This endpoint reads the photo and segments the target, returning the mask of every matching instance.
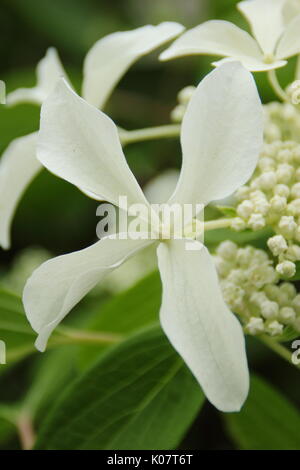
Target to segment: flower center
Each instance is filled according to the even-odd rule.
[[[275,60],[275,56],[271,53],[267,53],[269,54],[265,54],[264,58],[264,62],[267,64],[270,64],[274,62]]]

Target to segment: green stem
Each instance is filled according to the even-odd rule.
[[[119,134],[122,145],[124,146],[131,143],[142,141],[150,140],[167,138],[176,137],[180,135],[180,125],[174,125],[166,125],[135,130],[130,131],[119,129]]]
[[[222,228],[226,228],[231,226],[233,219],[231,218],[226,218],[222,219],[218,219],[204,222],[204,231],[207,231]]]
[[[21,441],[21,446],[23,450],[29,450],[33,448],[36,439],[35,434],[33,427],[33,423],[31,417],[27,413],[23,412],[19,417],[16,423],[17,430],[19,435],[20,443]]]
[[[267,346],[281,357],[292,365],[298,368],[299,368],[299,365],[294,364],[292,361],[292,355],[290,351],[279,343],[270,337],[266,335],[261,335],[256,337]]]
[[[118,334],[86,331],[69,328],[61,326],[58,330],[59,336],[54,337],[51,344],[67,344],[71,343],[92,344],[114,344],[120,342],[123,338],[123,336]]]
[[[288,96],[279,83],[275,70],[271,70],[267,72],[267,75],[270,83],[273,89],[276,94],[282,101],[286,102],[290,102]]]

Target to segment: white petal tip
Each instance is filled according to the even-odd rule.
[[[39,335],[36,340],[35,342],[35,346],[38,351],[41,352],[45,352],[47,344],[47,340],[42,336],[44,335]]]
[[[165,50],[167,51],[163,51],[159,56],[159,60],[162,61],[167,61],[171,59],[173,57],[172,52],[171,54],[169,50]]]

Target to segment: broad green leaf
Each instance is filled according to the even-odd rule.
[[[75,378],[77,374],[76,363],[74,357],[77,352],[77,346],[67,345],[53,351],[48,351],[40,356],[32,378],[32,384],[21,403],[20,408],[28,413],[33,418],[39,418],[48,412],[49,404],[55,401],[63,388],[68,385],[71,379]]]
[[[161,299],[161,282],[158,272],[154,272],[137,283],[136,285],[114,297],[99,308],[94,315],[93,319],[85,327],[89,330],[116,333],[125,336],[148,325],[158,322],[158,318]],[[89,346],[91,347],[82,349],[81,358],[84,365],[88,364],[96,358],[104,351],[104,346]]]
[[[1,417],[0,418],[0,448],[4,447],[7,442],[13,437],[16,435],[16,427],[11,422],[6,420]]]
[[[4,446],[10,439],[16,435],[16,428],[15,424],[16,412],[14,405],[7,405],[3,403],[0,403],[0,446]]]
[[[245,404],[240,413],[224,415],[228,430],[231,436],[239,449],[254,450],[277,450],[300,449],[300,414],[296,407],[270,384],[257,376],[252,376],[250,392],[248,399]]]
[[[152,327],[135,335],[111,349],[88,371],[69,387],[57,403],[41,429],[36,448],[41,449],[173,449],[179,444],[203,403],[204,396],[195,380],[168,342],[159,327]]]

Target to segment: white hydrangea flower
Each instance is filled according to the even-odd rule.
[[[131,31],[117,32],[109,35],[97,41],[87,54],[84,63],[82,91],[82,96],[91,104],[102,109],[115,87],[128,68],[141,57],[149,53],[163,44],[173,39],[184,30],[183,26],[177,23],[165,22],[156,26],[148,25]],[[36,132],[30,135],[18,138],[9,145],[3,155],[0,164],[0,245],[5,249],[10,248],[10,226],[17,205],[25,189],[42,168],[36,157]],[[55,49],[51,48],[47,52],[45,56],[37,65],[37,83],[35,87],[18,89],[7,95],[7,104],[10,106],[25,102],[29,102],[41,105],[53,89],[59,78],[67,76],[65,72]]]
[[[186,239],[159,240],[157,252],[159,268],[163,285],[163,296],[160,317],[161,325],[170,341],[185,361],[201,385],[209,400],[218,408],[224,411],[239,410],[246,397],[248,390],[248,373],[243,332],[239,322],[224,303],[213,261],[205,247],[197,242],[203,248],[192,252],[185,249]],[[257,163],[257,156],[262,144],[262,120],[261,105],[253,77],[238,63],[231,62],[215,70],[200,83],[189,104],[182,124],[181,137],[183,156],[182,169],[176,189],[168,204],[204,204],[228,196],[249,178]],[[129,208],[132,203],[141,203],[147,207],[148,203],[126,162],[115,125],[107,116],[77,96],[62,80],[43,104],[37,157],[52,172],[77,186],[88,195],[96,199],[118,204],[120,195],[127,195]],[[25,287],[23,299],[27,316],[34,330],[38,333],[37,348],[44,351],[50,334],[69,312],[101,278],[135,252],[155,241],[127,238],[106,237],[88,248],[50,260],[35,271]]]
[[[160,60],[168,60],[187,55],[205,54],[222,56],[226,58],[213,64],[216,65],[232,59],[241,61],[243,65],[251,71],[266,71],[282,67],[288,62],[285,60],[300,53],[300,40],[299,36],[300,20],[299,14],[294,19],[285,25],[283,8],[286,0],[246,0],[237,4],[237,7],[249,23],[254,37],[230,22],[221,20],[214,20],[208,21],[186,32],[181,36],[166,50],[160,56]]]

